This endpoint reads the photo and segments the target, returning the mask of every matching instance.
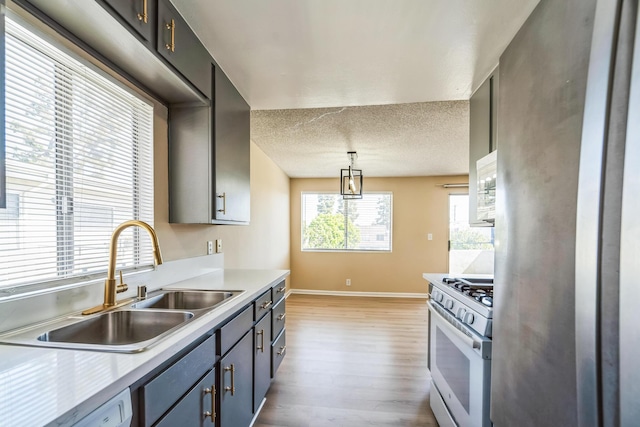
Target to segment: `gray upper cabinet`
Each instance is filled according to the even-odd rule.
[[[214,160],[215,168],[215,189],[216,197],[214,215],[215,222],[222,223],[248,223],[250,219],[250,107],[225,74],[219,67],[214,67],[214,110],[215,142]]]
[[[170,131],[169,150],[169,197],[170,201],[169,218],[171,223],[228,224],[249,224],[250,215],[250,108],[221,69],[214,64],[210,66],[214,78],[213,103],[208,107],[176,105],[170,107],[169,114]]]
[[[102,0],[107,5],[112,8],[116,15],[120,17],[134,33],[140,36],[143,42],[151,43],[154,31],[157,18],[157,0]]]
[[[158,0],[158,26],[157,49],[158,53],[177,69],[180,73],[203,93],[208,98],[211,93],[211,65],[212,59],[206,49],[169,0]]]
[[[470,99],[470,135],[469,158],[469,221],[471,226],[491,226],[491,223],[477,219],[477,176],[476,161],[498,148],[496,135],[497,127],[497,119],[498,67],[493,72],[477,90]]]

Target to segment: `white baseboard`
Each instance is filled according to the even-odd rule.
[[[290,289],[287,295],[294,294],[316,295],[333,296],[365,297],[375,297],[398,298],[422,298],[426,299],[428,297],[428,293],[405,293],[383,292],[368,292],[346,291],[315,290],[301,289]]]

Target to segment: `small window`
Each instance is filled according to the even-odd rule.
[[[319,193],[302,193],[302,250],[307,251],[391,251],[392,209],[392,193],[365,193],[362,199],[354,199],[344,200],[339,194]]]
[[[114,228],[123,221],[137,219],[153,224],[153,136],[153,108],[149,103],[98,71],[75,58],[15,21],[7,18],[5,31],[6,167],[7,209],[0,209],[0,287],[18,286],[72,278],[76,276],[106,271],[109,254],[109,239]],[[135,268],[153,265],[151,245],[146,235],[141,236],[138,229],[128,229],[120,236],[118,252],[118,268]]]

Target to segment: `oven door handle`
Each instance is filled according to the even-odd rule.
[[[458,329],[453,325],[443,316],[434,308],[434,304],[430,301],[427,302],[430,312],[440,320],[442,324],[446,325],[450,332],[457,336],[461,340],[470,348],[480,350],[482,343],[468,336]]]

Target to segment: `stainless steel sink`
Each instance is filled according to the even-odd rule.
[[[27,327],[0,335],[0,343],[30,346],[111,352],[134,353],[143,351],[189,323],[193,319],[203,316],[224,303],[243,293],[245,291],[224,291],[172,289],[161,289],[148,294],[148,298],[132,302],[114,310],[87,316],[74,315]]]
[[[185,311],[173,311],[169,312],[155,311],[144,311],[125,310],[108,312],[86,320],[46,332],[38,337],[38,341],[64,343],[89,344],[113,346],[129,345],[144,342],[159,337],[192,318],[195,314]]]
[[[210,310],[229,299],[239,295],[243,291],[220,291],[198,290],[161,290],[151,294],[146,300],[132,304],[130,307],[140,309],[147,308],[177,310]]]

